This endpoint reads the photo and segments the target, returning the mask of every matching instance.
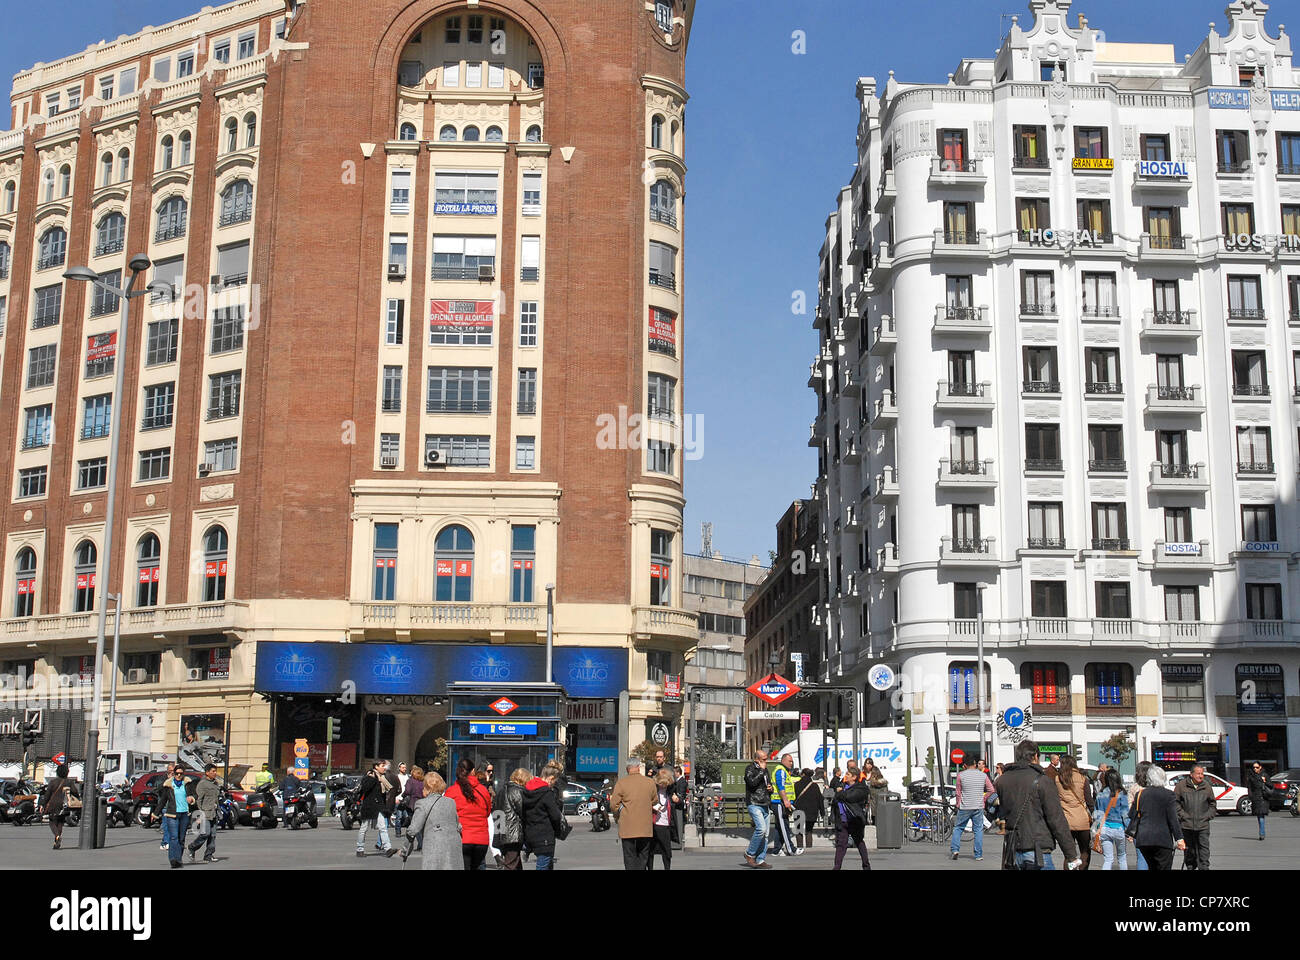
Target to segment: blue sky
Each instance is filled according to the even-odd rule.
[[[904,4],[871,0],[699,0],[688,62],[686,286],[686,411],[703,417],[703,459],[687,462],[686,549],[699,550],[701,521],[714,522],[714,548],[732,556],[765,555],[774,544],[774,523],[792,500],[807,494],[816,473],[816,452],[805,444],[816,401],[806,384],[808,366],[818,346],[810,317],[790,314],[793,291],[805,290],[814,308],[818,248],[836,193],[852,177],[857,114],[854,92],[857,76],[873,75],[882,83],[892,68],[903,81],[942,82],[962,57],[992,57],[1002,32],[1001,14],[1018,14],[1026,27],[1032,18],[1021,0],[913,0]],[[6,0],[5,29],[0,34],[0,68],[6,77],[35,63],[78,52],[92,43],[189,15],[203,5],[197,0],[51,0],[37,5]],[[1075,0],[1071,21],[1081,12],[1113,42],[1174,42],[1179,60],[1204,38],[1210,20],[1226,30],[1225,0]],[[796,29],[806,33],[807,54],[791,52]],[[1269,29],[1286,20],[1284,6],[1274,3]]]

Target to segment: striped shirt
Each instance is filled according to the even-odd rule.
[[[983,808],[985,791],[993,793],[993,787],[986,773],[975,768],[968,768],[960,772],[957,777],[957,797],[959,809],[970,810]]]

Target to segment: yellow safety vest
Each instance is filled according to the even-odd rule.
[[[274,778],[271,772],[267,771],[260,771],[255,776],[254,781],[256,787],[260,788],[272,782]]]
[[[792,803],[795,798],[793,774],[782,765],[778,764],[772,771],[770,779],[771,784],[770,799],[773,804],[781,802],[783,792],[784,797]],[[784,783],[783,791],[777,787],[778,772],[783,775]]]

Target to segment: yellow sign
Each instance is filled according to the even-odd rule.
[[[304,739],[296,739],[294,747],[294,757],[305,758],[309,756],[308,740]]]
[[[1114,162],[1113,158],[1089,158],[1075,157],[1072,162],[1072,169],[1077,170],[1102,170],[1113,171],[1114,167]]]

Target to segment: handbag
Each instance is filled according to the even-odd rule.
[[[1102,843],[1100,835],[1106,821],[1116,805],[1118,798],[1118,793],[1111,798],[1105,813],[1098,821],[1092,835],[1092,850],[1097,853],[1102,853]]]
[[[63,787],[65,799],[65,806],[71,809],[81,809],[83,805],[82,800],[78,797],[72,795],[69,787]]]
[[[1028,864],[1021,864],[1017,862],[1017,852],[1015,848],[1015,839],[1025,811],[1034,798],[1030,795],[1025,798],[1024,804],[1018,809],[1015,824],[1008,829],[1003,841],[1002,862],[1002,868],[1008,870],[1043,870],[1041,853],[1036,844],[1034,849],[1035,861],[1032,865]],[[1038,773],[1031,786],[1031,794],[1039,789],[1042,775]]]
[[[559,829],[557,833],[558,839],[562,841],[567,839],[567,838],[572,832],[573,828],[566,818],[562,815]]]
[[[1125,836],[1136,841],[1141,817],[1140,806],[1141,792],[1139,792],[1134,802],[1132,815],[1129,823],[1125,830]]]

